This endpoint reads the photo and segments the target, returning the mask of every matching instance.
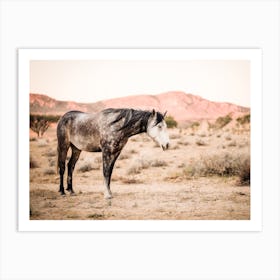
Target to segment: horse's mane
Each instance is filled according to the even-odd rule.
[[[112,125],[118,122],[123,119],[124,119],[124,123],[123,124],[118,130],[122,130],[127,128],[132,127],[138,122],[139,122],[141,129],[141,130],[146,131],[148,121],[152,113],[151,111],[138,110],[132,109],[116,109],[111,108],[103,110],[106,115],[112,113],[116,114],[116,118],[109,124]],[[160,112],[156,112],[156,121],[154,125],[156,125],[161,122],[163,121],[164,117]]]

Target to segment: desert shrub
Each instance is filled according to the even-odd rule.
[[[206,133],[201,133],[199,134],[198,135],[198,136],[204,138],[202,137],[206,137]]]
[[[152,167],[163,167],[168,165],[166,161],[155,159],[157,160],[152,161],[150,164]]]
[[[57,151],[55,150],[50,150],[46,151],[43,155],[49,157],[53,157],[57,155]]]
[[[173,134],[169,135],[169,138],[173,140],[175,139],[179,139],[182,137],[178,134]]]
[[[191,129],[195,129],[199,127],[200,125],[200,123],[196,121],[192,123],[191,122],[190,127]]]
[[[250,159],[248,158],[246,158],[243,162],[241,166],[240,167],[238,174],[238,179],[237,184],[242,185],[249,185],[250,183]]]
[[[227,135],[225,138],[225,140],[229,141],[232,140],[231,136]]]
[[[151,162],[143,159],[138,159],[135,163],[134,162],[128,170],[127,169],[127,174],[129,175],[138,174],[142,171],[141,170],[149,168],[151,166]]]
[[[85,163],[77,170],[83,173],[86,172],[90,171],[94,169],[92,164],[88,162]]]
[[[31,155],[30,160],[30,168],[38,168],[39,166],[38,162],[35,160],[34,159]]]
[[[222,128],[232,121],[232,118],[229,114],[227,115],[226,116],[217,118],[213,126],[213,128],[217,129],[221,129]]]
[[[133,176],[128,176],[130,177],[120,177],[119,179],[122,183],[127,184],[142,184],[143,182],[143,181]]]
[[[250,114],[247,114],[241,117],[239,117],[236,119],[237,123],[241,124],[242,125],[248,123],[250,123]]]
[[[94,163],[95,163],[100,165],[102,162],[102,157],[97,157],[94,159]]]
[[[105,217],[104,214],[92,213],[94,214],[89,214],[87,217],[87,218],[96,220],[101,219],[103,219]]]
[[[52,169],[47,169],[44,171],[44,175],[53,175],[57,173]]]
[[[37,146],[40,147],[47,147],[49,142],[48,139],[39,138],[37,141]]]
[[[49,166],[51,167],[55,166],[56,160],[55,160],[51,158],[49,158]]]
[[[177,144],[187,146],[190,144],[188,141],[178,141]]]
[[[170,150],[175,150],[180,149],[180,147],[177,143],[176,145],[170,145],[169,151]]]
[[[127,153],[121,153],[118,159],[121,160],[129,159],[130,157],[131,156]]]
[[[195,145],[201,146],[205,146],[208,144],[206,142],[201,139],[197,139],[195,143],[197,144]]]
[[[228,147],[233,147],[237,146],[237,144],[235,140],[231,141],[228,145]]]
[[[165,121],[167,125],[168,128],[176,128],[178,124],[176,120],[170,115],[165,117]]]
[[[220,176],[238,176],[240,181],[244,182],[248,182],[247,178],[250,178],[250,155],[238,155],[234,154],[234,155],[227,153],[217,154],[213,155],[201,156],[199,160],[193,160],[191,164],[189,164],[183,171],[184,175],[191,176],[211,176],[215,175]]]

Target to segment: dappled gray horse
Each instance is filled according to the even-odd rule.
[[[112,195],[110,188],[110,181],[114,165],[123,148],[131,136],[145,132],[156,142],[161,146],[163,150],[167,149],[169,145],[169,137],[167,131],[167,127],[164,118],[166,114],[162,114],[154,110],[150,111],[146,111],[130,109],[106,109],[98,113],[94,114],[85,113],[78,111],[71,111],[62,116],[57,125],[58,155],[58,165],[60,176],[60,185],[59,192],[64,195],[64,191],[63,178],[65,170],[65,163],[68,150],[71,146],[72,154],[68,164],[67,189],[70,193],[74,193],[72,183],[72,176],[75,165],[80,155],[81,151],[96,152],[102,152],[104,181],[105,187],[104,197],[110,199]]]

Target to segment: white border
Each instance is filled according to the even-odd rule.
[[[19,178],[18,195],[19,199],[18,214],[18,231],[78,231],[122,231],[262,231],[262,159],[261,155],[262,149],[262,114],[261,110],[262,100],[261,90],[262,86],[261,55],[261,49],[18,49],[18,79],[19,133],[18,149],[19,151],[18,162]],[[191,220],[179,221],[154,220],[136,221],[108,221],[104,220],[100,221],[69,221],[29,220],[29,88],[29,66],[31,60],[95,60],[93,59],[115,60],[204,60],[208,59],[215,60],[249,60],[251,63],[251,116],[251,219],[247,221],[239,220],[222,221],[218,220],[212,221],[195,221]]]

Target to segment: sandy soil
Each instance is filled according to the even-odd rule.
[[[146,134],[136,136],[130,139],[117,162],[113,173],[111,187],[113,194],[113,200],[104,200],[103,195],[103,186],[101,153],[89,153],[83,152],[76,166],[73,178],[75,195],[62,196],[58,193],[59,183],[59,178],[56,172],[56,148],[55,125],[48,129],[43,138],[38,139],[30,132],[30,155],[33,166],[30,170],[30,219],[47,219],[52,220],[79,219],[132,219],[141,220],[145,219],[216,220],[250,220],[250,188],[249,184],[240,186],[238,176],[211,176],[200,174],[193,174],[189,172],[190,167],[208,157],[228,154],[233,156],[240,155],[250,155],[250,136],[248,131],[240,133],[234,133],[229,129],[212,132],[206,131],[191,131],[184,129],[170,129],[171,148],[164,152],[151,141]]]

